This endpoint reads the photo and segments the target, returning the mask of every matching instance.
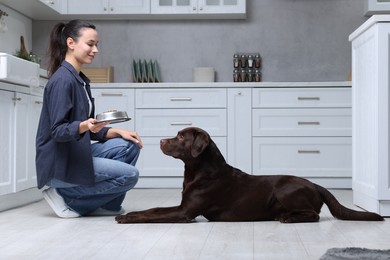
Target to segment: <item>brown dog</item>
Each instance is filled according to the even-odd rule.
[[[179,132],[175,138],[161,140],[160,145],[163,153],[182,160],[185,164],[185,169],[181,204],[173,207],[155,208],[121,215],[116,217],[117,223],[181,223],[192,222],[198,216],[202,215],[210,221],[262,221],[277,220],[284,223],[309,222],[319,221],[319,214],[324,202],[334,217],[344,220],[380,221],[385,220],[379,215],[374,213],[357,211],[343,207],[328,190],[305,179],[299,177],[282,175],[270,176],[256,176],[247,174],[227,164],[219,150],[208,134],[204,130],[197,128],[186,128]]]

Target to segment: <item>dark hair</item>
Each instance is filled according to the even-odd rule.
[[[80,36],[80,29],[86,28],[97,29],[94,25],[82,20],[72,20],[65,24],[65,23],[61,22],[56,24],[53,28],[50,35],[49,50],[48,49],[49,60],[49,64],[48,69],[50,78],[60,66],[62,62],[65,58],[66,53],[68,49],[66,40],[69,36],[76,42]]]

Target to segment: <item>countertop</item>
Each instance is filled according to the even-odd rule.
[[[289,87],[293,88],[302,87],[302,88],[309,87],[352,87],[352,81],[332,81],[330,82],[184,82],[162,83],[91,83],[91,88],[158,88],[221,88],[266,88]]]
[[[349,37],[349,41],[352,41],[368,29],[372,26],[377,23],[383,23],[390,22],[390,15],[374,15],[371,17],[353,32]]]

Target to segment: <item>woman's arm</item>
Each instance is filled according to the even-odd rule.
[[[108,123],[109,122],[99,122],[95,119],[91,118],[87,119],[87,120],[80,122],[79,127],[79,134],[81,134],[87,131],[91,131],[92,133],[96,133],[103,129]]]

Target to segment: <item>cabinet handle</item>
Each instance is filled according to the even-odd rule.
[[[13,101],[21,101],[23,99],[21,98],[12,98]]]
[[[310,101],[314,100],[319,101],[320,99],[320,97],[298,97],[297,99],[300,101]]]
[[[101,93],[102,96],[123,96],[123,93],[117,92],[118,93],[108,92],[106,93]]]
[[[44,103],[41,101],[34,101],[36,102],[34,103],[39,105]]]
[[[192,122],[171,122],[170,124],[173,126],[184,125],[186,125],[189,126],[187,125],[191,126],[192,124]]]
[[[175,97],[177,98],[173,97],[175,98],[170,98],[171,101],[192,101],[192,98],[190,97]]]
[[[301,154],[320,154],[320,150],[298,150],[298,153]]]
[[[315,121],[309,122],[311,121],[306,122],[304,121],[300,121],[296,123],[298,123],[298,125],[320,125],[320,122]]]

